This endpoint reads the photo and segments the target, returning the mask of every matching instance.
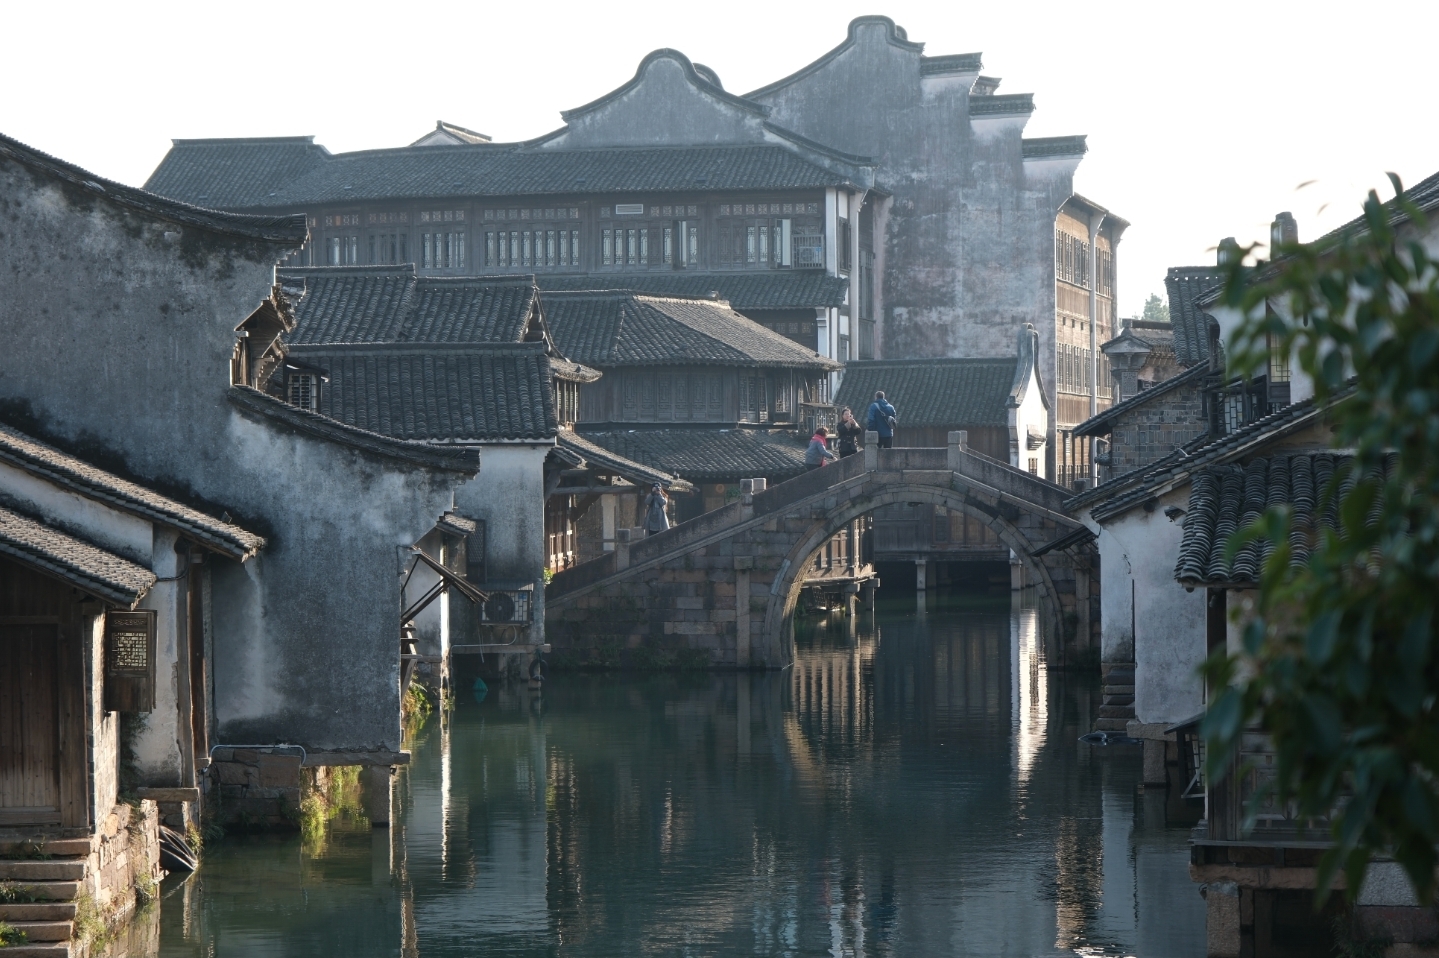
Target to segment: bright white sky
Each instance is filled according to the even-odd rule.
[[[444,119],[504,140],[529,138],[559,126],[558,111],[585,103],[627,81],[645,53],[670,46],[715,69],[727,89],[740,94],[787,74],[841,42],[853,15],[888,14],[931,54],[983,51],[986,74],[1002,78],[1001,93],[1034,92],[1038,106],[1025,135],[1088,134],[1090,150],[1077,175],[1075,189],[1132,222],[1119,251],[1120,315],[1136,313],[1150,292],[1162,293],[1166,266],[1208,263],[1220,237],[1264,242],[1273,213],[1290,209],[1298,219],[1301,239],[1311,239],[1353,217],[1369,187],[1390,195],[1384,173],[1393,170],[1409,185],[1439,170],[1432,45],[1439,19],[1435,0],[1292,0],[940,2],[915,0],[803,2],[631,0],[577,4],[438,0],[394,3],[253,0],[243,4],[132,2],[6,5],[3,15],[9,41],[4,52],[10,92],[0,98],[0,131],[107,177],[139,186],[163,156],[170,138],[310,134],[334,152],[407,144]]]

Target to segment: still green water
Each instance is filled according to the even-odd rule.
[[[1203,902],[1187,874],[1187,827],[1165,824],[1166,795],[1141,791],[1138,748],[1097,749],[1077,743],[1099,705],[1095,679],[1048,669],[1034,611],[1005,598],[990,604],[932,599],[928,610],[909,599],[860,616],[853,632],[846,619],[808,620],[798,629],[796,666],[774,674],[556,674],[540,697],[516,685],[462,696],[451,716],[431,718],[397,784],[398,823],[387,831],[336,826],[320,851],[296,838],[228,838],[208,846],[202,871],[185,882],[168,881],[159,919],[161,958],[320,958],[504,956],[987,956],[1118,955],[1171,958],[1204,955]]]

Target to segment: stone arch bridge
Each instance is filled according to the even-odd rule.
[[[546,632],[555,660],[574,665],[684,665],[721,668],[782,668],[792,663],[792,620],[807,564],[828,539],[874,509],[896,503],[928,503],[968,514],[988,524],[1023,566],[1025,582],[1039,588],[1048,634],[1059,638],[1060,653],[1067,663],[1080,664],[1096,646],[1097,613],[1091,607],[1099,593],[1097,556],[1083,526],[1064,512],[1065,488],[969,450],[957,432],[947,448],[879,449],[871,442],[861,454],[806,474],[634,543],[618,543],[615,551],[555,575],[545,590]]]

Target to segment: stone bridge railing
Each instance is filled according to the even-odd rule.
[[[1026,579],[1055,599],[1052,627],[1085,636],[1078,646],[1088,646],[1090,581],[1088,564],[1081,558],[1053,553],[1037,558],[1034,551],[1080,526],[1061,509],[1067,492],[1059,486],[967,449],[964,433],[953,433],[948,448],[879,449],[872,436],[863,453],[763,490],[659,534],[632,543],[622,529],[613,552],[556,575],[546,588],[546,624],[557,654],[568,645],[603,664],[616,648],[652,659],[663,654],[704,654],[714,665],[742,667],[787,665],[790,652],[776,636],[792,611],[799,587],[796,570],[824,541],[850,521],[892,502],[924,501],[967,512],[988,523],[1026,571]]]

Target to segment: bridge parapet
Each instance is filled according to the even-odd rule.
[[[924,502],[964,512],[990,526],[1024,569],[1026,577],[1054,601],[1049,627],[1080,653],[1090,645],[1089,597],[1095,593],[1090,559],[1056,550],[1033,555],[1077,523],[1062,510],[1065,489],[1004,463],[970,452],[958,436],[947,448],[866,449],[864,453],[815,470],[641,541],[617,543],[617,551],[557,574],[546,589],[547,630],[556,653],[595,665],[631,661],[745,668],[786,666],[791,653],[781,636],[794,607],[806,561],[832,535],[860,516],[894,503]]]

